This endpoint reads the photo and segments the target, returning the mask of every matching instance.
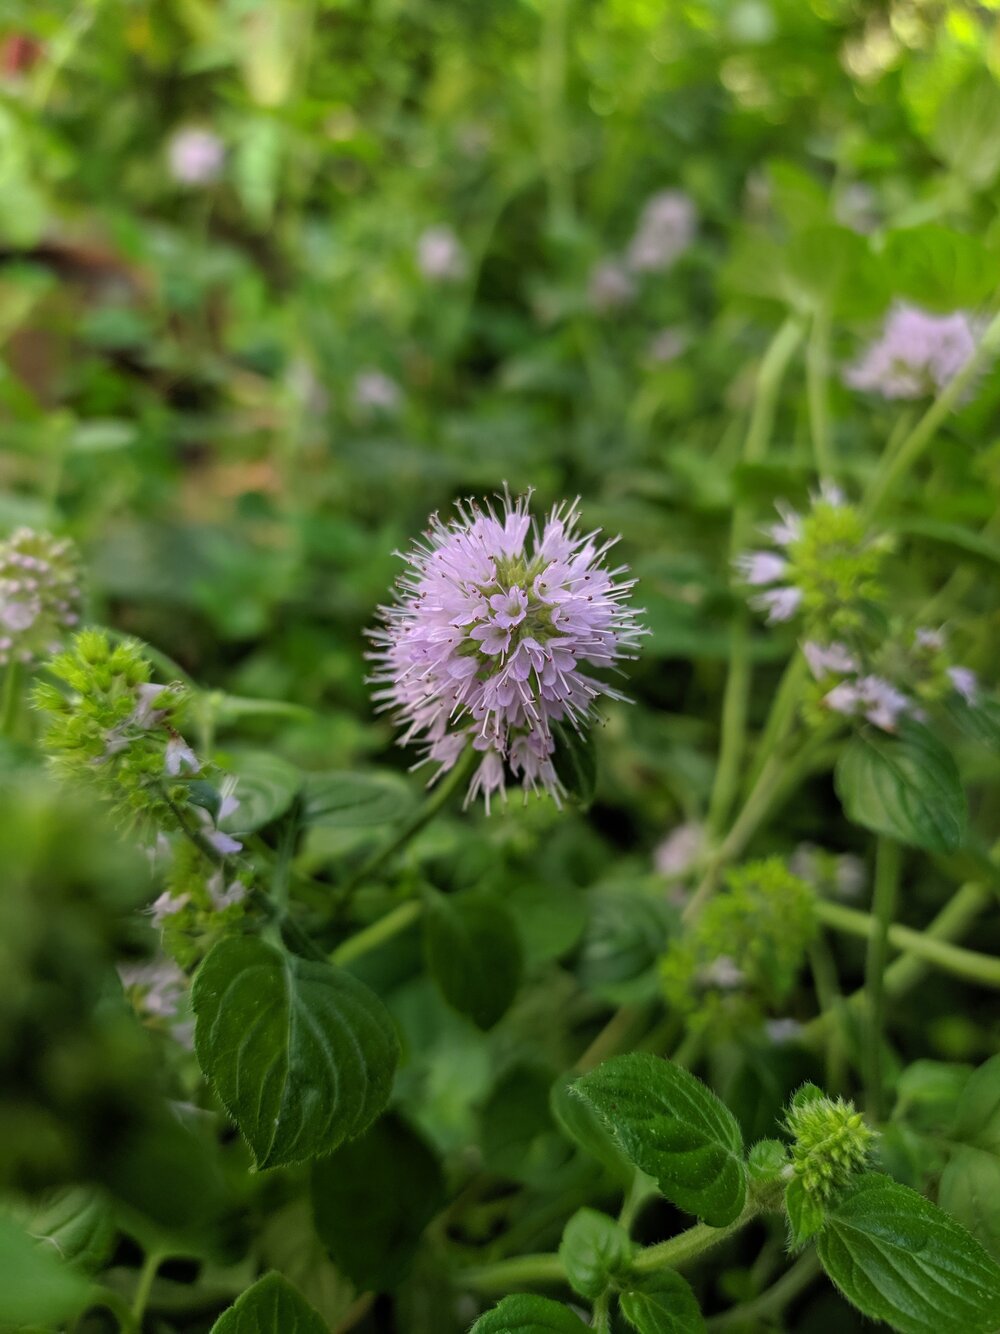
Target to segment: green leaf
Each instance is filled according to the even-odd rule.
[[[570,1156],[564,1139],[557,1131],[551,1111],[552,1074],[549,1070],[528,1062],[519,1062],[502,1071],[482,1106],[480,1117],[479,1144],[485,1170],[530,1184],[544,1184],[563,1168]]]
[[[560,1129],[585,1152],[602,1164],[618,1180],[627,1185],[635,1177],[636,1169],[624,1156],[620,1147],[591,1104],[575,1094],[573,1090],[573,1074],[567,1074],[556,1081],[551,1090],[550,1105],[554,1117]]]
[[[60,1190],[46,1197],[24,1221],[28,1232],[54,1251],[63,1261],[88,1274],[98,1273],[110,1257],[117,1233],[111,1202],[105,1193],[94,1188],[80,1186]]]
[[[937,1197],[939,1205],[968,1229],[995,1259],[1000,1259],[1000,1157],[988,1150],[968,1146],[955,1148],[940,1178]]]
[[[598,1112],[629,1159],[655,1179],[662,1193],[678,1207],[699,1216],[711,1226],[722,1227],[736,1220],[744,1208],[748,1186],[741,1131],[734,1117],[709,1088],[686,1070],[644,1052],[613,1058],[578,1080],[573,1089]]]
[[[950,1137],[1000,1154],[1000,1055],[992,1057],[970,1075],[965,1084],[956,1108],[954,1125]]]
[[[316,1232],[310,1200],[302,1194],[298,1196],[267,1217],[258,1236],[257,1245],[263,1267],[275,1270],[288,1280],[327,1323],[336,1330],[357,1296],[354,1287],[332,1262]]]
[[[981,696],[971,704],[955,692],[945,701],[945,712],[948,717],[963,734],[990,749],[1000,751],[1000,703],[991,698]]]
[[[307,775],[304,786],[305,806],[304,822],[328,828],[350,829],[387,824],[401,819],[407,815],[413,804],[413,798],[409,788],[403,781],[391,775],[379,775],[341,771]]]
[[[788,1162],[788,1152],[786,1146],[778,1140],[766,1139],[754,1143],[747,1157],[747,1168],[752,1179],[763,1182],[773,1182],[779,1178]]]
[[[966,823],[966,802],[955,763],[948,750],[923,726],[909,722],[895,738],[866,729],[851,739],[838,761],[835,772],[835,785],[847,817],[858,825],[928,851],[942,853],[957,851],[963,840]]]
[[[237,778],[234,794],[240,805],[222,824],[225,829],[245,833],[253,832],[264,827],[285,813],[302,783],[302,775],[295,766],[269,752],[248,751],[235,753],[225,759],[226,766]]]
[[[984,189],[993,182],[1000,167],[1000,87],[986,68],[976,68],[943,99],[938,109],[930,136],[931,147],[955,172],[977,189]]]
[[[492,1027],[508,1009],[518,990],[522,973],[522,957],[520,939],[513,919],[500,900],[476,891],[455,895],[431,894],[423,919],[423,937],[426,966],[445,999],[454,1009],[470,1017],[479,1028],[486,1030]]]
[[[615,1005],[638,1003],[658,995],[660,988],[658,964],[676,917],[665,900],[662,884],[650,878],[650,890],[631,886],[592,889],[586,897],[590,912],[577,967],[580,982],[585,989]]]
[[[584,1207],[577,1211],[566,1224],[559,1249],[559,1255],[563,1263],[571,1287],[580,1295],[590,1300],[597,1298],[608,1285],[609,1281],[626,1273],[635,1248],[624,1228],[607,1215],[593,1209]]]
[[[284,953],[254,937],[224,939],[213,948],[196,975],[192,995],[196,1019],[196,1050],[199,1062],[252,1149],[259,1167],[272,1167],[325,1155],[365,1130],[386,1105],[400,1048],[392,1020],[379,998],[354,976],[333,966]]]
[[[585,808],[593,801],[597,784],[597,757],[594,726],[581,731],[569,724],[555,723],[552,728],[555,745],[553,763],[557,776],[571,798]]]
[[[16,1326],[32,1324],[56,1325],[81,1311],[87,1305],[89,1285],[81,1275],[41,1247],[10,1219],[0,1216],[0,1323]]]
[[[874,1172],[860,1177],[831,1211],[816,1243],[822,1266],[843,1295],[869,1317],[885,1321],[902,1334],[941,1334],[944,1330],[973,1334],[989,1334],[996,1330],[1000,1308],[1000,1267],[956,1221],[911,1189]]]
[[[893,292],[934,311],[949,312],[964,306],[976,306],[988,296],[993,286],[991,256],[978,238],[933,223],[888,232],[881,257]],[[919,532],[924,525],[935,526],[935,521],[918,517],[907,521],[904,531]],[[939,525],[942,529],[954,525]]]
[[[499,1305],[478,1319],[469,1334],[587,1334],[588,1327],[568,1308],[547,1298],[523,1295],[515,1295],[504,1298]]]
[[[288,1281],[275,1272],[262,1278],[240,1296],[234,1305],[222,1314],[212,1327],[211,1334],[330,1334],[327,1325]]]
[[[648,1279],[639,1287],[623,1293],[620,1300],[621,1310],[627,1321],[641,1334],[704,1334],[706,1326],[695,1296],[687,1282],[676,1272],[666,1270]]]
[[[422,1138],[401,1119],[392,1115],[381,1118],[367,1133],[315,1165],[312,1170],[311,1189],[316,1231],[339,1269],[362,1290],[384,1291],[398,1286],[413,1258],[422,1233],[443,1202],[445,1190],[443,1174],[438,1159]]]
[[[785,1203],[792,1245],[801,1246],[820,1231],[825,1221],[825,1212],[821,1202],[805,1190],[801,1178],[795,1175],[789,1183],[785,1192]]]

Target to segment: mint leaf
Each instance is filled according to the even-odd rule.
[[[607,1215],[591,1208],[581,1208],[566,1224],[559,1249],[559,1255],[565,1268],[570,1285],[579,1295],[591,1300],[597,1298],[607,1287],[609,1280],[626,1272],[635,1248],[624,1228]]]
[[[688,1283],[676,1272],[665,1270],[643,1283],[641,1287],[623,1293],[620,1300],[622,1313],[631,1326],[641,1334],[704,1334],[706,1326],[696,1299]]]
[[[701,1217],[706,1223],[720,1228],[734,1221],[742,1211],[746,1200],[747,1178],[740,1127],[733,1116],[708,1087],[684,1069],[644,1052],[613,1058],[577,1081],[573,1088],[599,1114],[628,1158],[655,1179],[662,1193],[678,1207]]]
[[[40,1240],[43,1249],[48,1248],[66,1263],[89,1275],[98,1272],[110,1258],[118,1234],[111,1200],[104,1192],[89,1186],[73,1186],[53,1192],[45,1197],[24,1219],[29,1235]]]
[[[422,1232],[444,1200],[444,1178],[438,1159],[422,1138],[401,1119],[391,1115],[382,1118],[360,1138],[343,1146],[312,1168],[311,1188],[316,1231],[339,1269],[361,1290],[383,1291],[395,1287],[404,1276],[418,1246]]]
[[[573,1092],[573,1075],[562,1075],[551,1087],[550,1105],[553,1116],[561,1131],[586,1153],[597,1160],[618,1180],[627,1185],[634,1179],[636,1169],[625,1157],[619,1145],[592,1105]]]
[[[1000,1258],[1000,1057],[994,1056],[967,1078],[957,1103],[947,1139],[953,1150],[939,1182],[938,1198],[940,1205],[967,1227],[995,1258]]]
[[[476,891],[448,897],[437,893],[430,896],[423,920],[424,951],[427,968],[447,1002],[483,1030],[491,1028],[508,1009],[517,992],[522,972],[522,955],[519,935],[511,914],[498,900]]]
[[[830,1213],[816,1243],[822,1266],[843,1295],[866,1315],[884,1321],[903,1334],[937,1334],[953,1330],[968,1334],[991,1334],[997,1327],[1000,1310],[1000,1268],[958,1223],[914,1191],[880,1174],[865,1174],[852,1185]]]
[[[272,1167],[322,1156],[363,1131],[386,1106],[400,1047],[392,1021],[377,995],[350,974],[325,963],[309,961],[281,951],[254,937],[224,939],[213,948],[196,975],[192,993],[196,1022],[195,1048],[202,1068],[251,1147],[258,1167]]]
[[[866,729],[850,740],[835,766],[835,785],[846,815],[854,823],[912,846],[939,853],[956,852],[963,840],[966,822],[966,802],[952,755],[924,726],[909,722],[895,738]]]
[[[325,1334],[329,1334],[327,1325],[288,1281],[275,1272],[262,1278],[240,1296],[234,1305],[222,1314],[212,1327],[211,1334],[280,1334]]]
[[[821,1203],[806,1191],[800,1178],[796,1176],[789,1183],[785,1192],[785,1203],[792,1246],[797,1247],[803,1245],[822,1228],[825,1218],[825,1213]]]
[[[88,1302],[89,1284],[80,1274],[66,1265],[8,1218],[0,1216],[0,1324],[18,1327],[25,1325],[59,1325],[85,1308]]]
[[[236,753],[226,760],[226,768],[236,776],[235,796],[239,803],[233,814],[224,821],[224,828],[245,833],[257,830],[271,823],[288,809],[302,782],[302,775],[295,766],[269,752],[248,751]]]
[[[556,747],[552,759],[556,774],[570,797],[584,807],[589,806],[594,798],[597,782],[597,757],[593,726],[582,732],[568,723],[554,723],[552,730]]]
[[[350,829],[385,824],[401,819],[408,814],[414,802],[408,786],[395,776],[335,771],[308,775],[304,783],[305,822],[326,827]]]
[[[588,1327],[567,1307],[545,1298],[525,1295],[515,1295],[504,1298],[499,1305],[479,1318],[469,1334],[587,1334]]]

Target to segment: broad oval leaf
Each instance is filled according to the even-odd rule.
[[[289,807],[302,782],[302,774],[294,765],[268,752],[247,751],[235,753],[226,761],[227,769],[236,776],[235,796],[240,804],[221,824],[224,829],[242,833],[250,833],[262,828],[281,816]]]
[[[361,1137],[339,1149],[312,1169],[311,1190],[316,1231],[339,1269],[361,1290],[383,1291],[397,1286],[410,1264],[423,1231],[443,1202],[445,1189],[441,1163],[422,1138],[401,1119],[391,1115],[382,1118]]]
[[[478,1319],[469,1334],[587,1334],[588,1328],[577,1315],[565,1306],[543,1297],[523,1295],[513,1295],[503,1299],[499,1305]]]
[[[271,1273],[262,1278],[239,1297],[235,1304],[222,1314],[212,1327],[211,1334],[329,1334],[327,1325],[291,1284],[277,1273]]]
[[[930,852],[945,853],[957,851],[965,835],[966,803],[955,762],[946,748],[923,726],[909,722],[896,738],[866,729],[853,738],[839,758],[835,772],[835,786],[847,817],[860,826]]]
[[[398,1039],[390,1015],[376,994],[346,971],[280,951],[255,937],[225,939],[213,948],[196,975],[192,995],[196,1019],[195,1044],[199,1062],[249,1144],[259,1167],[272,1167],[322,1156],[363,1132],[382,1111],[388,1099],[399,1051]]]
[[[635,1053],[613,1058],[575,1082],[574,1091],[597,1111],[629,1159],[655,1179],[661,1192],[678,1207],[699,1216],[711,1226],[722,1227],[734,1221],[744,1208],[748,1186],[741,1131],[735,1118],[708,1087],[684,1069],[647,1053]]]
[[[598,1161],[619,1181],[628,1186],[636,1175],[636,1168],[627,1159],[610,1131],[589,1102],[577,1096],[573,1090],[572,1073],[560,1077],[551,1087],[550,1105],[554,1118],[562,1132],[586,1153]]]
[[[76,1186],[57,1191],[46,1197],[25,1220],[30,1235],[39,1239],[43,1247],[51,1248],[62,1260],[89,1274],[97,1273],[110,1258],[117,1234],[114,1212],[110,1199],[103,1191],[90,1187]]]
[[[38,1243],[9,1218],[0,1216],[0,1325],[18,1327],[27,1325],[62,1326],[64,1321],[83,1310],[89,1300],[90,1286],[80,1273],[59,1261],[50,1250],[39,1247]]]
[[[596,1210],[583,1207],[569,1219],[564,1229],[559,1251],[570,1285],[575,1292],[590,1300],[597,1298],[607,1287],[609,1280],[626,1272],[635,1248],[625,1228],[607,1215]]]
[[[884,1321],[903,1334],[937,1334],[953,1330],[968,1334],[992,1334],[1000,1319],[1000,1268],[973,1237],[951,1217],[916,1192],[878,1173],[862,1175],[832,1210],[817,1240],[818,1255],[825,1271],[844,1296],[869,1317]]]
[[[305,809],[304,818],[306,823],[332,828],[350,829],[387,824],[404,818],[413,807],[413,798],[409,788],[402,780],[392,775],[355,773],[346,770],[307,775],[304,785]]]
[[[621,1310],[627,1321],[640,1334],[704,1334],[706,1325],[694,1294],[686,1281],[677,1272],[666,1270],[648,1279],[639,1287],[623,1293],[620,1300]]]
[[[483,1030],[491,1028],[507,1010],[515,997],[522,976],[522,955],[520,939],[513,919],[503,904],[490,896],[475,892],[448,896],[435,894],[430,897],[423,919],[423,939],[427,969],[447,1002]]]

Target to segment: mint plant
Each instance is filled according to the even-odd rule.
[[[1000,494],[1000,29],[996,4],[573,1],[379,4],[250,0],[8,0],[0,34],[0,1329],[35,1334],[864,1334],[996,1334],[1000,1329],[1000,1066],[998,1017]]]

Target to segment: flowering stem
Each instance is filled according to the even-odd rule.
[[[339,890],[342,903],[348,901],[357,888],[373,875],[431,821],[448,802],[467,777],[477,754],[471,747],[467,747],[440,784],[388,842],[369,857],[355,873],[348,878]]]
[[[23,672],[21,664],[12,660],[7,667],[4,677],[2,705],[2,713],[0,713],[0,732],[9,739],[14,737],[18,722]]]
[[[1000,989],[1000,959],[953,944],[938,937],[897,924],[890,924],[887,933],[888,945],[959,978],[994,989]],[[834,929],[871,941],[877,937],[880,925],[875,916],[824,900],[817,903],[817,915],[820,921]],[[975,895],[976,906],[981,906],[981,893],[977,887]],[[964,918],[966,910],[964,901],[962,906]]]
[[[610,1313],[610,1293],[605,1292],[593,1303],[591,1327],[598,1334],[611,1334]]]
[[[975,352],[966,364],[947,384],[892,455],[886,454],[866,497],[862,512],[869,518],[877,514],[903,477],[909,472],[931,442],[941,424],[960,403],[965,393],[986,361],[1000,349],[1000,314],[996,314],[987,327]]]
[[[821,305],[814,315],[805,355],[808,406],[811,433],[817,468],[821,477],[825,479],[834,477],[834,468],[830,437],[829,410],[827,391],[830,319],[826,305]]]
[[[750,624],[748,613],[742,608],[735,614],[730,635],[729,667],[722,705],[720,750],[709,808],[708,823],[710,833],[718,834],[728,815],[737,789],[745,745],[746,718],[751,678],[749,654]],[[743,449],[742,460],[746,463],[758,462],[764,456],[772,431],[778,395],[785,372],[802,339],[802,324],[797,317],[789,317],[776,332],[761,362],[752,414]],[[734,508],[730,539],[730,558],[737,556],[748,543],[752,522],[752,509],[742,501]]]
[[[868,1112],[873,1120],[880,1121],[883,1111],[883,1083],[882,1054],[885,1002],[884,975],[888,956],[889,934],[896,906],[902,858],[900,845],[887,837],[879,836],[876,847],[876,861],[873,900],[873,925],[869,935],[866,961],[865,986],[868,999],[869,1032],[866,1047],[866,1077]]]

